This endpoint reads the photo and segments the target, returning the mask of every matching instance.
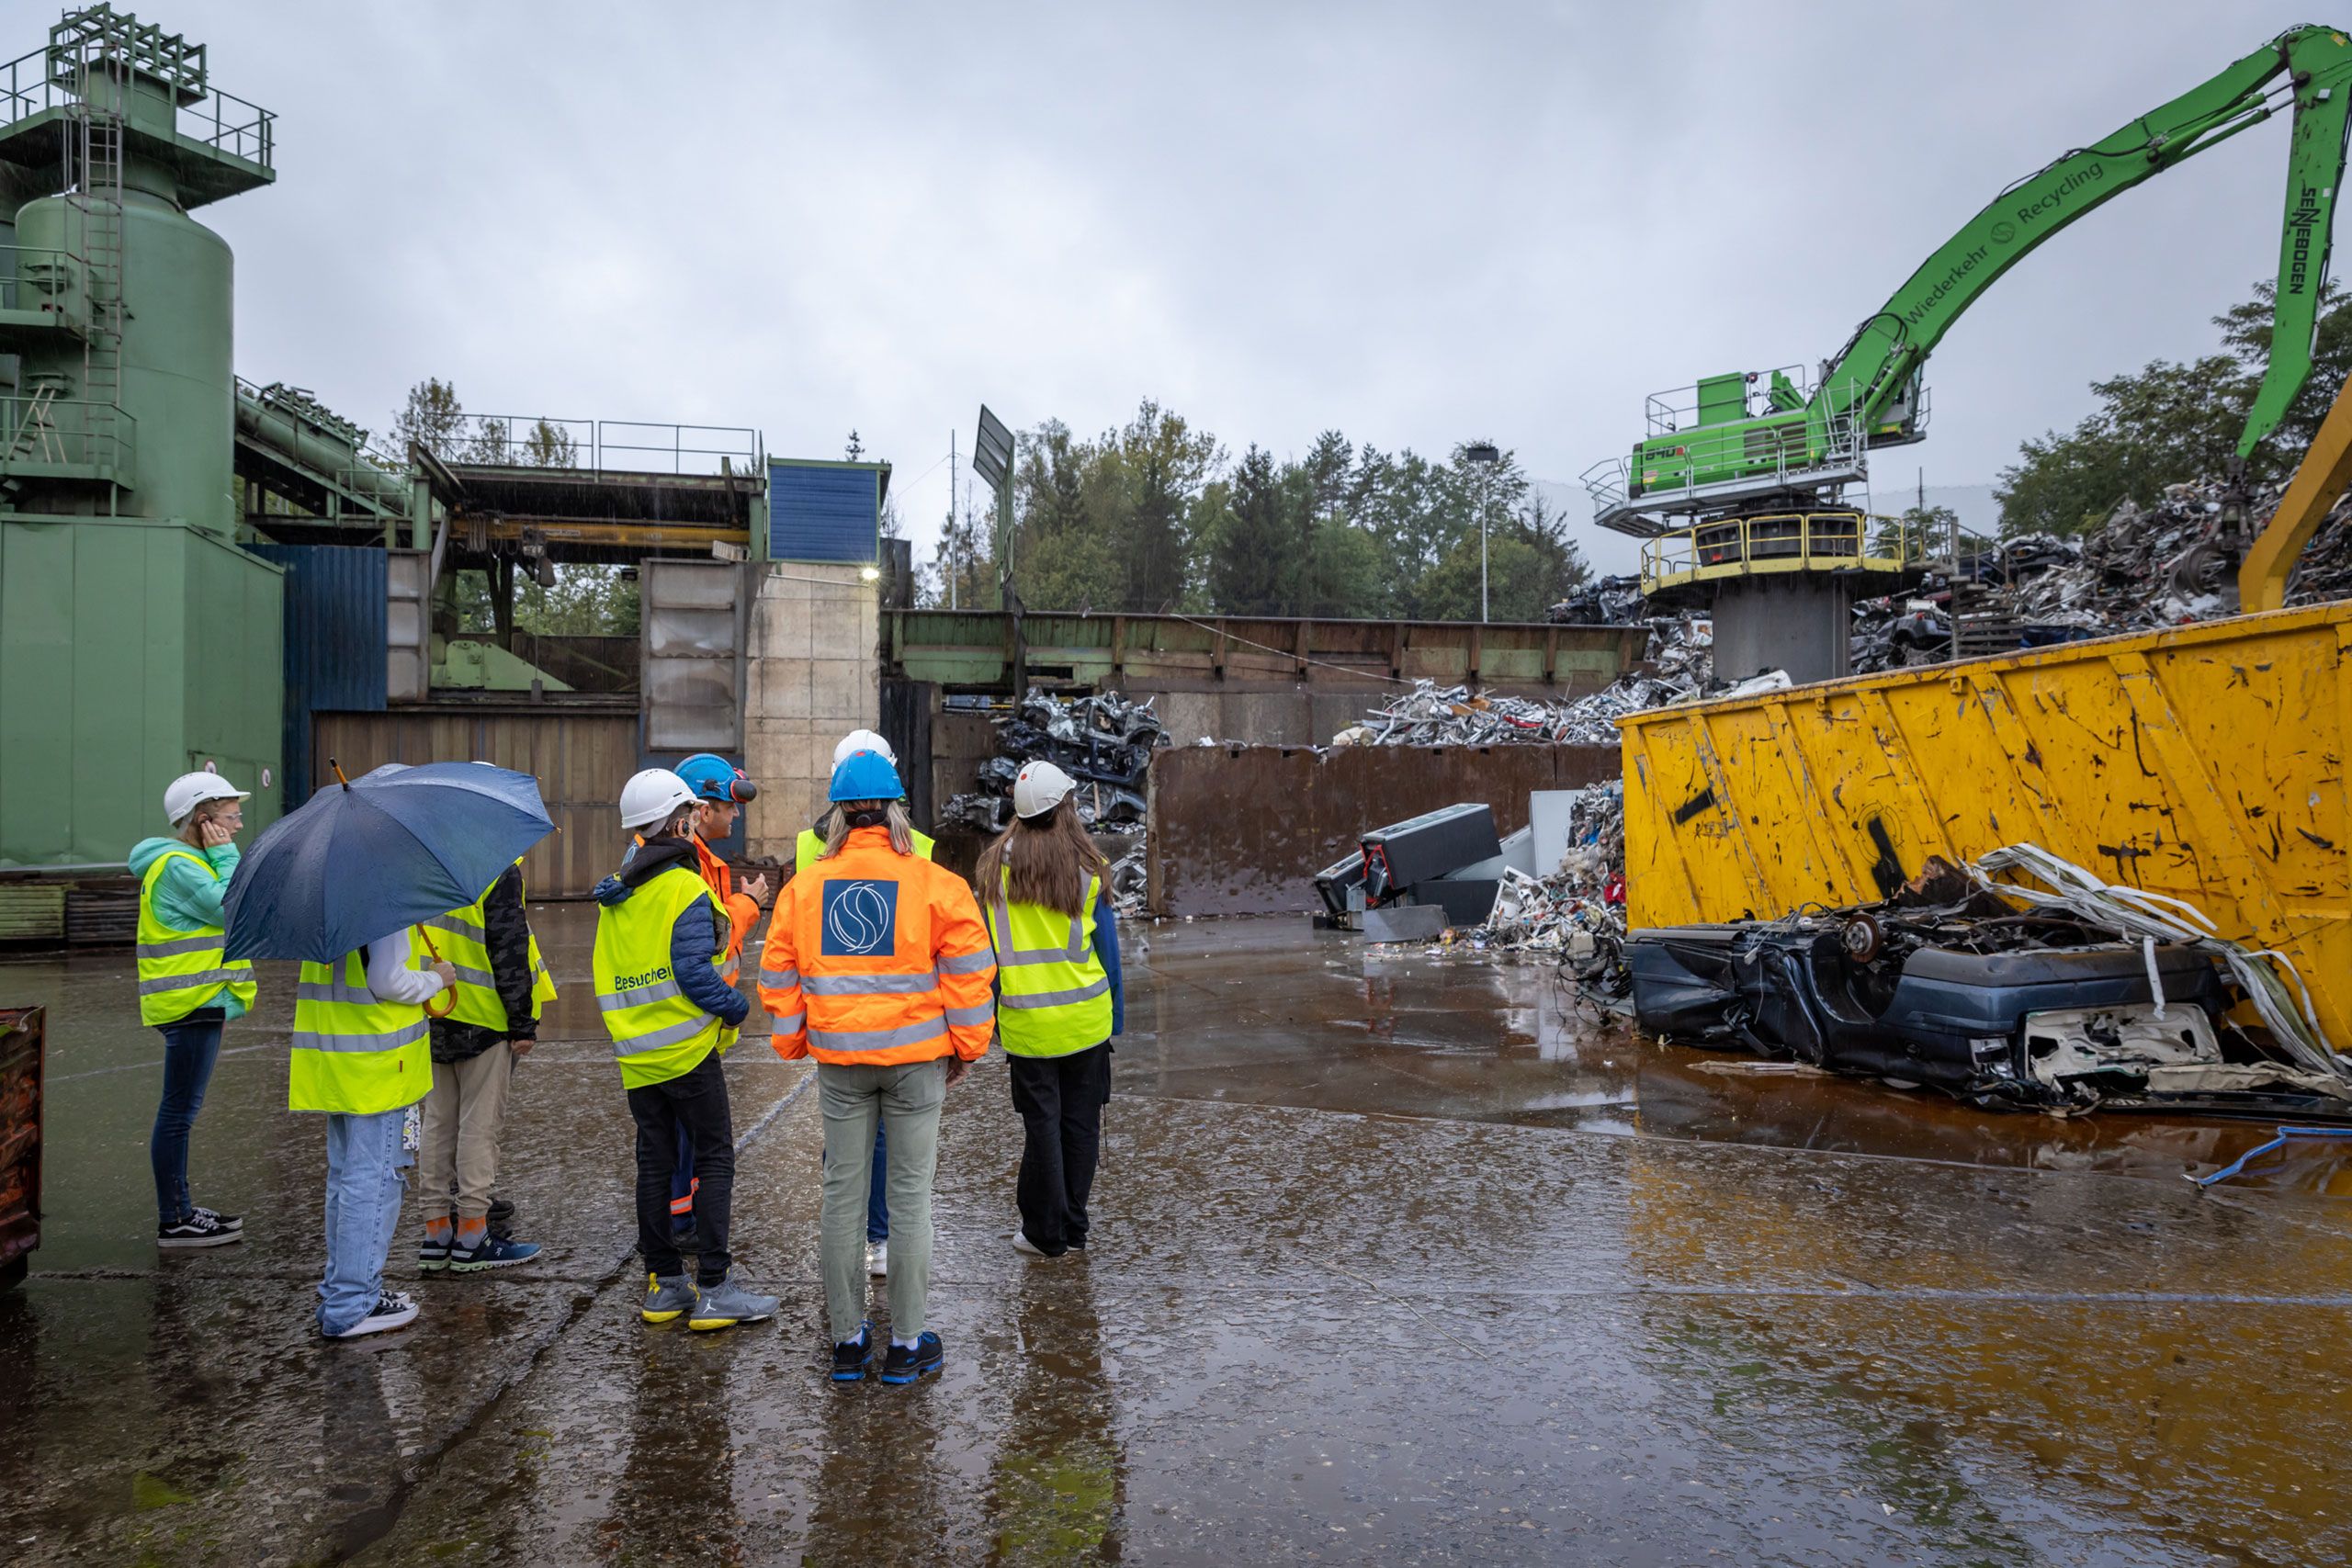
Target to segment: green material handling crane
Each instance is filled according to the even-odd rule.
[[[1611,459],[1586,473],[1600,525],[1646,537],[1665,531],[1662,515],[1726,516],[1803,504],[1865,476],[1867,450],[1922,440],[1927,409],[1920,378],[1925,360],[1963,311],[2010,267],[2053,234],[2125,190],[2263,121],[2291,101],[2293,123],[2269,361],[2238,445],[2240,463],[2281,421],[2308,375],[2352,107],[2352,39],[2334,28],[2293,28],[2209,80],[2090,146],[2071,151],[2003,192],[1964,225],[1867,318],[1811,385],[1786,370],[1708,377],[1689,391],[1649,399],[1650,432],[1626,460]]]

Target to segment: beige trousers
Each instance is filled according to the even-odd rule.
[[[462,1063],[433,1065],[433,1087],[425,1101],[419,1166],[420,1208],[425,1221],[447,1219],[452,1213],[451,1190],[456,1189],[455,1213],[460,1219],[486,1217],[497,1173],[500,1133],[512,1068],[511,1047],[503,1041]]]

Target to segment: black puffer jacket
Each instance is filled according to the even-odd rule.
[[[431,1056],[435,1062],[452,1064],[468,1060],[503,1040],[535,1038],[537,1026],[531,998],[533,980],[529,957],[530,931],[523,899],[523,881],[520,867],[511,867],[492,886],[483,901],[485,942],[495,987],[511,1022],[505,1032],[452,1020],[434,1020],[431,1025]]]

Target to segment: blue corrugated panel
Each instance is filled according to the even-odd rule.
[[[245,547],[250,553],[285,568],[284,686],[284,807],[290,812],[310,794],[311,716],[318,712],[383,711],[387,705],[387,571],[385,552],[378,547],[259,544]]]
[[[770,460],[770,525],[769,558],[777,560],[868,564],[876,560],[880,502],[879,469],[873,466]]]

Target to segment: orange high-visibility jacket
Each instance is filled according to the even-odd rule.
[[[723,953],[722,976],[731,986],[740,977],[742,945],[758,917],[758,905],[749,895],[734,894],[731,888],[731,870],[725,860],[708,849],[697,833],[691,837],[696,853],[698,873],[713,893],[729,922],[729,937]],[[641,849],[645,841],[641,834],[634,835],[636,844]]]
[[[813,1055],[820,1063],[888,1065],[925,1061],[955,1055],[969,1062],[985,1055],[994,1032],[994,953],[973,896],[963,879],[928,861],[892,851],[886,828],[853,829],[839,853],[799,873],[778,896],[761,957],[757,987],[772,1019],[771,1044],[786,1060]]]

